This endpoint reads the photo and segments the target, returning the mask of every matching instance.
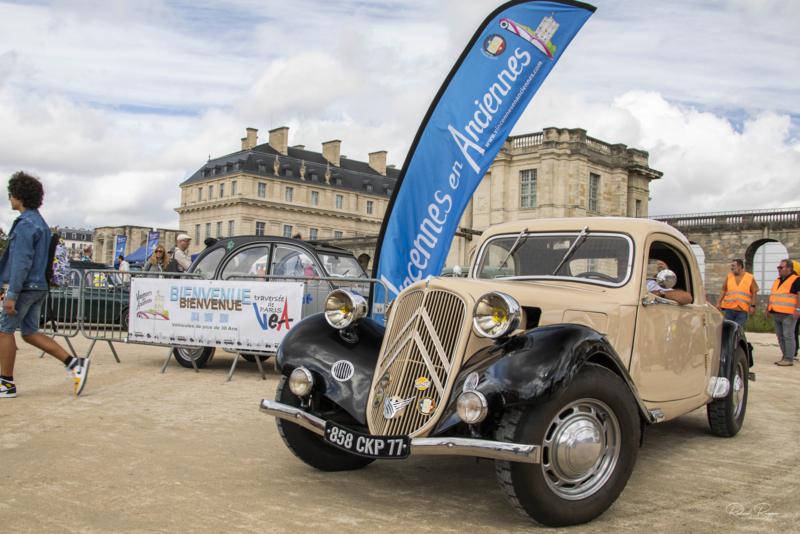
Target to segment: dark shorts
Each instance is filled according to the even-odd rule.
[[[33,334],[39,331],[39,323],[42,303],[49,292],[45,291],[31,290],[33,291],[22,291],[15,302],[15,308],[17,313],[13,316],[6,314],[5,310],[0,311],[0,332],[5,333],[12,334],[19,328],[24,336]]]

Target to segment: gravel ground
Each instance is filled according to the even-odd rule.
[[[72,398],[64,370],[50,357],[43,358],[22,342],[15,373],[20,395],[15,399],[0,399],[0,469],[5,481],[0,488],[0,525],[12,532],[307,532],[312,531],[362,532],[380,529],[384,532],[526,532],[540,528],[513,512],[496,485],[492,462],[466,458],[420,457],[401,462],[377,462],[358,472],[319,473],[297,460],[282,443],[273,420],[258,411],[260,398],[273,397],[278,377],[269,364],[268,380],[260,380],[255,364],[242,363],[232,382],[224,382],[231,355],[220,354],[207,369],[195,374],[172,363],[165,374],[158,373],[166,349],[118,344],[122,364],[115,363],[107,345],[95,347],[88,385],[82,398]],[[753,334],[758,380],[752,383],[745,425],[737,437],[727,440],[710,435],[704,409],[648,430],[633,476],[616,504],[593,523],[568,530],[576,532],[800,532],[800,455],[796,452],[800,435],[800,365],[781,369],[771,363],[779,357],[774,334]],[[78,352],[87,350],[88,343],[76,339]]]

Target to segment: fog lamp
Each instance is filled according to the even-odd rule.
[[[306,367],[296,367],[291,373],[289,377],[289,388],[292,393],[299,397],[305,397],[310,393],[313,387],[314,383],[313,375],[311,373]]]
[[[473,326],[476,334],[482,337],[497,338],[509,334],[519,326],[521,313],[519,303],[512,297],[506,294],[498,292],[493,292],[480,296],[475,305],[473,315]]]
[[[367,301],[362,296],[343,289],[338,289],[331,292],[326,298],[324,315],[328,323],[333,327],[337,329],[342,329],[349,326],[367,314]]]
[[[478,423],[484,420],[488,413],[488,403],[486,397],[480,392],[475,390],[471,390],[460,393],[457,402],[457,414],[462,421],[468,424],[473,424]]]

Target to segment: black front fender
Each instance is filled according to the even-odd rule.
[[[745,332],[736,322],[729,320],[723,321],[721,345],[720,366],[718,376],[723,377],[730,378],[734,359],[734,353],[737,347],[741,346],[745,352],[748,360],[749,367],[753,367],[753,361],[752,346],[747,342]]]
[[[443,433],[460,422],[456,412],[456,402],[467,376],[474,372],[479,374],[479,384],[477,388],[489,401],[491,411],[501,410],[510,405],[530,403],[551,397],[564,389],[587,362],[603,365],[619,375],[626,382],[644,418],[651,419],[641,400],[624,364],[606,338],[589,327],[575,324],[556,324],[533,329],[481,350],[472,357],[469,364],[463,367],[457,378],[445,411],[433,434]]]
[[[353,343],[344,340],[339,331],[331,327],[321,313],[307,317],[299,322],[286,336],[278,349],[276,361],[279,371],[287,377],[296,367],[304,366],[315,376],[315,392],[320,393],[346,411],[361,424],[366,425],[366,405],[375,368],[385,330],[383,326],[368,318],[360,320],[353,330],[358,340]],[[354,365],[354,376],[349,380],[341,382],[334,379],[331,373],[332,364],[340,360],[347,360]]]

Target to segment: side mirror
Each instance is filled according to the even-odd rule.
[[[673,289],[677,282],[677,276],[671,269],[665,269],[660,271],[657,275],[656,280],[660,286],[669,289]]]

